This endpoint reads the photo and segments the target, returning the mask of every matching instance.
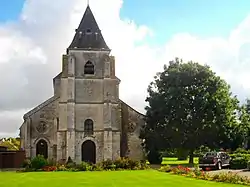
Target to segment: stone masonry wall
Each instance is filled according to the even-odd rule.
[[[145,122],[144,121],[144,116],[123,102],[121,100],[122,118],[122,133],[121,138],[121,155],[122,157],[127,156],[131,158],[136,160],[140,160],[143,159],[143,149],[141,145],[142,141],[139,137],[140,133],[141,127]]]
[[[55,146],[57,142],[57,136],[56,138],[57,132],[57,120],[56,120],[58,115],[57,111],[58,105],[58,98],[54,97],[51,98],[32,110],[24,116],[25,121],[24,125],[26,126],[26,132],[22,132],[22,140],[24,137],[25,141],[25,150],[27,151],[27,155],[28,157],[32,157],[36,156],[36,145],[39,140],[43,139],[47,142],[48,146],[48,157],[51,159],[55,157],[56,155],[56,151]]]

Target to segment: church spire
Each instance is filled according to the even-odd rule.
[[[95,50],[110,50],[105,41],[102,35],[98,25],[90,8],[89,3],[88,5],[83,16],[81,21],[76,31],[75,35],[68,49],[76,49]]]

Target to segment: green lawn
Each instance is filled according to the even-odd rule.
[[[177,158],[172,158],[164,157],[162,160],[162,164],[167,165],[175,166],[179,165],[186,166],[190,166],[189,161],[189,159],[185,160],[177,160]],[[198,157],[195,157],[194,160],[194,164],[198,164]]]
[[[173,175],[166,173],[160,172],[152,170],[142,171],[122,171],[106,172],[108,171],[100,172],[42,172],[24,173],[4,172],[0,172],[0,187],[65,187],[118,187],[151,187],[155,186],[160,187],[225,187],[236,187],[241,185],[236,185],[220,183],[198,180],[181,176]]]

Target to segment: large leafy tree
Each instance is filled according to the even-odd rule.
[[[240,144],[244,146],[244,148],[249,148],[249,142],[250,138],[249,140],[250,132],[250,101],[248,98],[245,103],[240,107],[239,112],[239,119],[240,123],[239,124],[236,132],[239,132],[234,136],[238,138],[239,144],[238,143],[237,147],[235,145],[235,148],[237,148],[241,145]],[[236,142],[237,144],[237,141],[233,141]]]
[[[214,147],[218,147],[222,146],[224,142],[227,142],[228,136],[227,131],[228,127],[233,127],[236,122],[235,112],[238,104],[236,97],[232,97],[229,85],[212,71],[208,66],[192,62],[184,63],[177,58],[170,62],[168,67],[164,65],[164,71],[156,75],[154,80],[149,86],[148,91],[149,95],[146,100],[149,105],[146,109],[146,124],[141,133],[141,138],[145,139],[144,143],[146,150],[152,153],[169,148],[174,148],[188,150],[190,157],[190,163],[193,163],[193,151],[203,145]]]

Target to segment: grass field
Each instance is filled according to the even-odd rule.
[[[166,173],[160,172],[153,170],[146,170],[142,171],[129,171],[97,172],[40,172],[24,173],[4,172],[0,172],[0,187],[45,187],[43,186],[50,187],[104,187],[151,187],[155,186],[160,187],[220,187],[236,187],[241,185],[236,185],[220,183],[198,180],[181,176],[173,175]]]
[[[188,158],[187,160],[177,160],[177,158],[170,158],[164,157],[162,160],[162,164],[167,165],[175,166],[179,165],[186,166],[190,166]],[[194,165],[197,164],[198,164],[198,157],[195,157],[194,160]]]

